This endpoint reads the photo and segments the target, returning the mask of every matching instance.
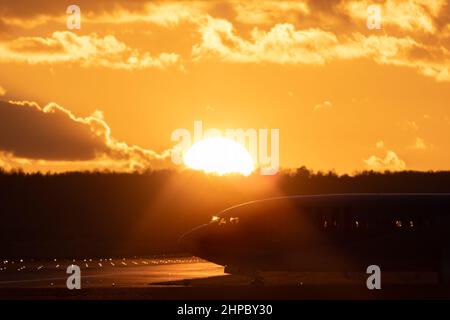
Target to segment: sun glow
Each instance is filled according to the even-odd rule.
[[[184,163],[189,167],[196,170],[201,170],[207,173],[215,173],[221,175],[233,173],[241,174],[247,176],[254,170],[254,166],[252,158],[247,150],[239,143],[230,139],[219,137],[212,138],[209,138],[199,141],[189,148],[184,157]]]

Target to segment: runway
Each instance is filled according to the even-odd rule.
[[[195,257],[169,257],[162,256],[156,257],[113,258],[81,259],[25,260],[2,260],[0,268],[0,290],[6,288],[67,288],[66,284],[67,278],[71,275],[66,273],[68,267],[72,265],[79,266],[81,271],[81,282],[82,288],[116,287],[147,287],[153,283],[165,282],[223,275],[223,267],[207,262]]]
[[[230,275],[224,274],[224,267],[190,256],[159,256],[157,257],[132,257],[114,258],[54,259],[40,260],[30,259],[0,260],[0,299],[179,299],[183,300],[196,299],[348,299],[390,299],[429,298],[450,299],[450,289],[437,285],[437,275],[433,273],[383,273],[382,290],[368,290],[366,286],[366,274],[362,273],[343,274],[339,273],[264,273],[264,286],[251,285],[253,279],[245,276]],[[81,275],[81,289],[68,290],[66,283],[67,279],[70,275],[66,273],[67,267],[73,264],[80,267]]]

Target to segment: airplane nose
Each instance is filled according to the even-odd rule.
[[[201,235],[204,234],[205,226],[200,226],[186,233],[179,238],[178,242],[180,247],[184,250],[190,253],[195,254],[199,252],[201,243]]]

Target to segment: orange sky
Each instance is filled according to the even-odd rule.
[[[75,169],[108,168],[114,170],[171,167],[168,151],[175,145],[170,134],[177,128],[193,129],[194,120],[202,120],[205,128],[280,128],[280,159],[282,168],[294,168],[304,165],[313,169],[352,173],[356,170],[449,169],[450,100],[450,5],[445,1],[202,1],[76,1],[81,9],[81,30],[68,30],[66,8],[72,1],[0,1],[0,99],[4,101],[0,106],[0,166],[7,168],[21,167],[30,170],[57,171]],[[367,29],[367,6],[377,3],[382,11],[382,29]]]

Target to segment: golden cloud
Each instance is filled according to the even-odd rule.
[[[78,1],[76,4],[80,7],[82,24],[107,24],[111,25],[120,24],[148,23],[166,27],[172,27],[178,25],[183,22],[195,22],[205,14],[211,6],[207,1],[169,2],[142,1],[138,3],[131,3],[124,0],[120,1],[85,1]],[[5,10],[4,15],[0,18],[0,22],[7,26],[16,28],[31,29],[52,23],[56,23],[64,26],[68,16],[65,10],[66,8],[59,3],[49,4],[46,10],[35,8],[35,13],[23,14],[17,10],[10,12]],[[14,7],[13,3],[3,8],[4,9]],[[0,5],[0,13],[2,10],[1,3]]]
[[[216,19],[210,17],[205,24],[201,26],[200,31],[202,38],[201,43],[194,45],[192,52],[193,56],[196,60],[207,57],[217,57],[224,61],[246,63],[254,63],[267,62],[281,64],[297,64],[301,63],[310,64],[324,64],[327,58],[327,53],[323,51],[323,48],[331,48],[339,44],[337,37],[332,33],[316,29],[296,30],[292,24],[278,24],[268,31],[262,31],[255,27],[251,33],[251,40],[246,40],[238,35],[231,22],[223,19]]]
[[[249,40],[238,35],[231,22],[223,19],[209,18],[200,28],[201,42],[193,47],[192,53],[194,60],[198,61],[207,58],[217,58],[222,61],[244,63],[306,64],[321,65],[334,60],[345,60],[367,58],[379,64],[402,66],[416,69],[421,74],[434,78],[438,81],[450,81],[450,52],[443,46],[422,44],[410,37],[399,38],[391,36],[365,35],[358,33],[338,37],[334,33],[315,28],[298,30],[290,23],[277,24],[266,32],[254,27]]]
[[[368,159],[364,160],[364,162],[370,170],[381,171],[387,171],[385,170],[394,171],[400,171],[406,169],[406,162],[401,159],[398,156],[394,151],[388,150],[384,158],[378,157],[374,155],[370,156]]]
[[[160,2],[144,1],[136,3],[116,0],[95,2],[83,1],[79,3],[83,13],[82,23],[119,24],[129,24],[146,22],[169,28],[184,22],[190,23],[197,27],[201,37],[199,43],[193,45],[192,58],[196,61],[213,57],[229,62],[246,63],[305,64],[323,65],[337,59],[370,59],[377,63],[416,69],[420,74],[442,81],[450,81],[450,52],[447,43],[438,39],[448,37],[450,26],[446,12],[450,5],[444,0],[431,1],[419,0],[404,1],[398,0],[387,0],[376,3],[381,8],[382,25],[394,26],[410,35],[395,36],[374,34],[366,35],[360,32],[347,32],[355,21],[364,29],[368,14],[367,9],[373,4],[370,0],[356,1],[335,1],[324,6],[321,2],[295,1],[218,1]],[[111,35],[102,37],[95,34],[80,36],[68,31],[54,32],[50,37],[24,37],[0,42],[0,62],[55,63],[77,63],[85,67],[99,66],[117,69],[165,68],[176,65],[180,66],[180,55],[176,53],[162,53],[155,55],[128,46]],[[33,27],[54,18],[61,24],[66,16],[64,11],[60,12],[59,2],[53,1],[43,9],[30,2],[25,13],[15,4],[0,4],[3,13],[2,22],[14,26],[26,25]],[[303,17],[310,19],[313,14],[321,19],[325,16],[335,21],[339,28],[327,30],[317,27],[297,29],[298,21]],[[232,23],[254,25],[249,38],[242,37]],[[416,39],[416,30],[435,37],[421,41]],[[227,16],[227,20],[212,16]],[[270,29],[258,29],[262,25]]]
[[[385,146],[384,141],[381,140],[377,142],[376,145],[377,149],[383,149]]]
[[[156,2],[150,1],[128,2],[121,0],[81,1],[80,5],[82,12],[82,23],[111,25],[134,24],[141,27],[143,22],[169,28],[187,22],[197,29],[201,39],[192,45],[191,56],[186,58],[197,62],[215,57],[221,61],[239,63],[272,63],[286,65],[311,64],[322,65],[335,60],[369,59],[381,65],[390,65],[415,69],[421,74],[439,81],[450,81],[450,48],[446,39],[450,38],[449,3],[444,0],[429,1],[423,0],[386,0],[375,3],[381,8],[382,25],[395,27],[394,33],[366,32],[367,8],[374,3],[368,0],[358,1],[333,1],[329,2],[315,1],[220,1]],[[76,63],[84,67],[104,67],[127,70],[179,66],[182,70],[180,53],[164,53],[154,54],[135,48],[131,48],[113,35],[101,36],[94,34],[80,36],[68,31],[58,31],[47,37],[21,37],[0,42],[0,62],[24,62],[32,64],[47,63]],[[32,28],[51,21],[63,24],[66,17],[65,11],[61,9],[59,1],[50,1],[41,7],[30,1],[24,13],[21,5],[13,3],[0,3],[0,10],[4,14],[0,21],[13,27],[26,26]],[[250,35],[246,36],[248,28],[253,26]]]
[[[152,2],[144,3],[140,10],[129,10],[126,6],[116,7],[112,10],[100,13],[88,15],[82,22],[95,24],[100,23],[113,24],[136,23],[144,22],[166,27],[172,27],[184,22],[196,23],[200,19],[203,17],[210,6],[207,1],[190,1],[189,3],[177,2],[162,2],[156,3]]]
[[[377,5],[381,10],[381,22],[383,26],[394,26],[406,31],[419,31],[429,33],[435,33],[437,29],[436,19],[446,5],[446,0],[440,0],[431,1],[423,0],[411,0],[407,1],[401,0],[387,0],[383,2],[375,2],[366,0],[362,1],[357,1],[344,1],[339,4],[338,9],[352,18],[362,22],[367,20],[368,16],[367,10],[370,5]]]
[[[35,64],[74,63],[78,64],[83,67],[102,67],[127,70],[151,68],[157,68],[162,69],[179,64],[179,55],[172,53],[162,53],[157,56],[153,56],[146,52],[131,48],[111,35],[102,37],[94,33],[89,35],[84,35],[80,36],[72,32],[66,31],[59,31],[54,33],[49,37],[22,37],[8,41],[0,42],[0,62],[17,62]]]
[[[412,149],[421,150],[425,150],[429,148],[430,147],[422,138],[418,137],[417,137],[414,143],[411,147]]]
[[[323,109],[330,109],[334,106],[333,105],[330,101],[325,101],[321,103],[320,103],[316,105],[315,105],[314,109],[315,111]]]

